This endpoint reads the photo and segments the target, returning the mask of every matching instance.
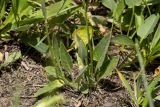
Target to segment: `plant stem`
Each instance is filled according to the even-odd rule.
[[[147,2],[148,1],[144,0],[143,1],[147,8],[149,13],[150,16],[151,14],[151,12],[149,6],[148,7]]]
[[[133,0],[132,2],[133,7],[132,10],[132,14],[131,19],[128,30],[127,35],[128,38],[130,31],[132,24],[134,15],[135,9],[134,4],[135,4]]]
[[[92,44],[92,40],[90,40],[89,26],[88,19],[87,11],[88,9],[89,0],[86,1],[85,10],[85,14],[86,26],[87,30],[88,42],[89,53],[90,61],[90,74],[89,72],[90,76],[93,76],[93,51]]]

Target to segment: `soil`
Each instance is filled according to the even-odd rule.
[[[19,50],[22,52],[22,58],[19,60],[0,70],[0,107],[12,107],[16,105],[16,103],[19,104],[16,99],[20,98],[19,103],[20,101],[20,106],[18,107],[33,107],[35,103],[38,99],[34,97],[34,93],[40,88],[44,86],[48,81],[47,76],[45,72],[43,67],[44,59],[40,54],[33,49],[30,49],[29,47],[13,42],[6,42],[0,41],[0,52],[4,54],[6,52],[10,53],[14,51]],[[66,98],[66,103],[59,106],[66,107],[133,107],[132,101],[131,100],[127,92],[121,85],[121,83],[116,74],[112,76],[105,79],[101,82],[102,84],[98,89],[92,92],[88,95],[86,96],[82,94],[74,92],[74,91],[70,89],[64,88],[63,92]]]

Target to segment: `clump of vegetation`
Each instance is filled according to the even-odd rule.
[[[55,1],[49,0],[0,0],[0,36],[3,41],[16,40],[21,43],[31,46],[42,54],[46,56],[46,64],[44,67],[50,80],[48,84],[35,93],[35,97],[42,96],[45,97],[34,105],[37,107],[49,107],[58,103],[65,102],[64,97],[58,89],[65,87],[69,87],[75,91],[86,95],[97,89],[100,85],[101,80],[111,75],[115,75],[117,73],[123,85],[127,90],[136,107],[140,106],[145,107],[149,106],[154,107],[154,102],[160,100],[159,96],[157,94],[159,87],[160,76],[157,72],[153,78],[148,80],[145,68],[160,56],[160,26],[158,23],[160,18],[159,15],[160,9],[159,7],[160,1],[156,0],[100,0],[102,1],[95,0],[91,1],[87,0],[78,1],[68,0],[57,0]],[[20,58],[21,58],[21,53],[17,52],[10,55],[9,59],[0,66],[0,69],[6,66],[10,63]],[[107,16],[104,12],[105,15],[98,13],[92,13],[92,8],[94,11],[94,6],[96,11],[100,6],[107,11]],[[110,50],[110,46],[120,47],[119,51],[126,54],[124,56],[118,53],[114,54],[113,50]],[[133,71],[126,73],[132,75],[128,80],[123,72],[128,68]],[[79,69],[74,72],[74,64]],[[130,69],[133,65],[135,69]],[[138,72],[133,72],[138,69]],[[133,83],[133,85],[129,84]]]

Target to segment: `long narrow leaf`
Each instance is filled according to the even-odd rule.
[[[153,39],[151,43],[150,51],[151,50],[152,50],[158,42],[160,39],[160,24],[159,24]]]
[[[134,93],[129,83],[122,74],[121,72],[117,71],[118,73],[118,75],[120,79],[121,80],[124,87],[126,88],[134,102],[135,102],[136,105],[138,105],[138,104],[134,95]]]
[[[44,87],[39,89],[34,95],[35,97],[36,95],[36,97],[45,93],[53,91],[63,86],[64,84],[65,83],[61,80],[55,80],[49,83],[45,86]]]
[[[62,42],[60,45],[60,58],[62,66],[68,71],[70,72],[72,70],[72,66],[73,66],[72,60],[64,45]]]
[[[108,35],[104,37],[98,44],[93,52],[93,59],[97,61],[98,61],[96,66],[96,70],[99,70],[103,64],[104,61],[106,57],[106,53],[107,53],[110,42],[111,35]]]
[[[159,19],[159,15],[152,14],[152,15],[147,18],[142,24],[139,28],[137,32],[138,36],[140,36],[142,42],[150,33],[152,33]]]
[[[112,74],[112,72],[115,68],[119,60],[119,56],[116,56],[112,58],[109,62],[110,63],[106,65],[106,69],[104,71],[100,71],[100,75],[98,79],[98,81],[101,79],[106,77]]]

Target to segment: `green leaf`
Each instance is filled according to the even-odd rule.
[[[5,59],[4,64],[3,62],[0,66],[0,68],[3,67],[7,66],[9,64],[14,62],[19,59],[20,59],[21,55],[21,51],[16,51],[18,52],[14,52],[10,53],[10,54],[6,60]]]
[[[126,45],[129,46],[127,45],[131,46],[134,46],[134,42],[128,37],[124,35],[119,35],[115,37],[112,39],[112,43],[113,42],[117,44]]]
[[[79,83],[82,78],[83,80],[83,75],[84,75],[88,68],[88,66],[86,66],[80,70],[78,76],[76,76],[75,82],[77,83],[78,82]]]
[[[5,7],[6,1],[4,0],[0,0],[0,20],[1,20],[3,16],[4,18],[5,11]]]
[[[159,17],[158,13],[157,15],[153,14],[147,18],[142,24],[139,28],[137,32],[138,36],[140,36],[142,42],[150,33],[152,33],[155,27],[158,22],[159,18]]]
[[[120,17],[124,10],[125,6],[124,0],[120,0],[117,5],[116,9],[114,10],[113,17],[118,21]]]
[[[27,34],[23,34],[20,38],[20,42],[21,42],[30,46],[34,48],[38,51],[42,53],[43,55],[43,53],[47,53],[48,49],[48,45],[47,45],[41,41],[39,35],[35,35],[29,36]]]
[[[57,76],[56,72],[56,68],[52,66],[47,66],[46,68],[45,66],[45,71],[50,75],[51,75],[56,78]]]
[[[100,41],[95,48],[93,52],[93,59],[96,61],[100,61],[100,60],[102,56],[105,57],[106,53],[107,53],[110,42],[111,37],[110,32],[109,34],[104,36]]]
[[[102,4],[106,7],[108,8],[113,12],[116,6],[116,4],[115,0],[102,0]]]
[[[60,45],[60,54],[59,52],[60,55],[61,63],[64,68],[68,71],[71,72],[72,68],[73,65],[72,60],[64,45],[62,42]]]
[[[64,84],[65,83],[61,80],[55,80],[49,83],[45,86],[44,87],[39,89],[34,95],[36,97],[41,95],[45,93],[53,91],[63,86]]]
[[[154,36],[154,37],[151,43],[150,50],[152,50],[157,44],[160,39],[160,24],[159,24]]]
[[[14,1],[13,8],[11,8],[11,10],[9,14],[6,18],[6,19],[0,27],[0,29],[4,29],[9,23],[15,23],[15,18],[16,18],[18,22],[20,18],[25,15],[25,16],[30,15],[28,14],[33,12],[31,12],[33,8],[34,7],[29,6],[29,3],[28,5],[27,0],[12,0]],[[11,30],[10,29],[11,26],[7,28],[7,30]],[[2,32],[1,30],[0,33]]]
[[[112,72],[115,68],[119,60],[119,56],[114,56],[116,57],[113,57],[105,67],[106,68],[102,71],[100,71],[100,75],[98,79],[99,82],[101,79],[106,77],[112,74]]]
[[[76,40],[76,36],[79,36],[86,46],[86,43],[87,45],[89,41],[88,40],[87,27],[86,26],[82,26],[80,27],[73,32],[72,34],[72,38],[75,42]],[[89,27],[89,30],[90,40],[93,36],[93,29],[90,25]],[[77,46],[76,45],[76,47],[77,47]]]
[[[94,56],[97,56],[98,55],[98,57],[101,57],[99,59],[96,66],[96,70],[99,70],[103,64],[103,63],[106,57],[107,51],[108,51],[108,48],[110,43],[111,35],[108,36],[107,39],[104,39],[104,40],[102,39],[102,41],[100,41],[100,43],[96,46],[96,48],[95,48],[96,51],[93,52],[93,58],[95,59]],[[99,49],[97,49],[97,48],[101,48],[101,46],[105,48],[102,48],[103,50],[98,52]],[[100,55],[100,56],[99,56]]]
[[[138,30],[138,29],[144,21],[144,17],[143,12],[144,8],[142,7],[136,7],[135,10],[135,18],[136,30]]]
[[[48,97],[44,98],[36,103],[34,106],[35,107],[52,107],[58,103],[61,104],[64,102],[64,98],[63,95],[54,95],[56,96]]]
[[[71,9],[72,8],[74,7],[72,6],[73,7],[69,7],[68,6],[70,6],[70,5],[72,2],[72,0],[67,0],[67,2],[64,1],[66,0],[62,0],[58,2],[57,2],[46,7],[46,9],[47,19],[53,17],[57,16],[63,13],[67,12],[67,10]],[[41,10],[36,11],[33,15],[32,13],[30,16],[31,18],[35,17],[36,18],[44,18],[43,14]],[[68,9],[67,8],[66,10],[67,6],[68,8]]]
[[[134,6],[140,6],[142,2],[142,0],[125,0],[125,3],[129,6],[127,7],[132,8]]]
[[[134,102],[137,103],[137,101],[135,97],[132,89],[129,83],[122,74],[121,72],[117,71],[119,77],[122,82],[123,86],[126,88]]]
[[[85,64],[86,64],[87,53],[87,49],[83,41],[80,37],[76,35],[76,44],[78,48],[78,54],[81,59],[84,65]]]
[[[153,99],[155,100],[159,100],[160,102],[160,95],[158,96],[157,96]]]

